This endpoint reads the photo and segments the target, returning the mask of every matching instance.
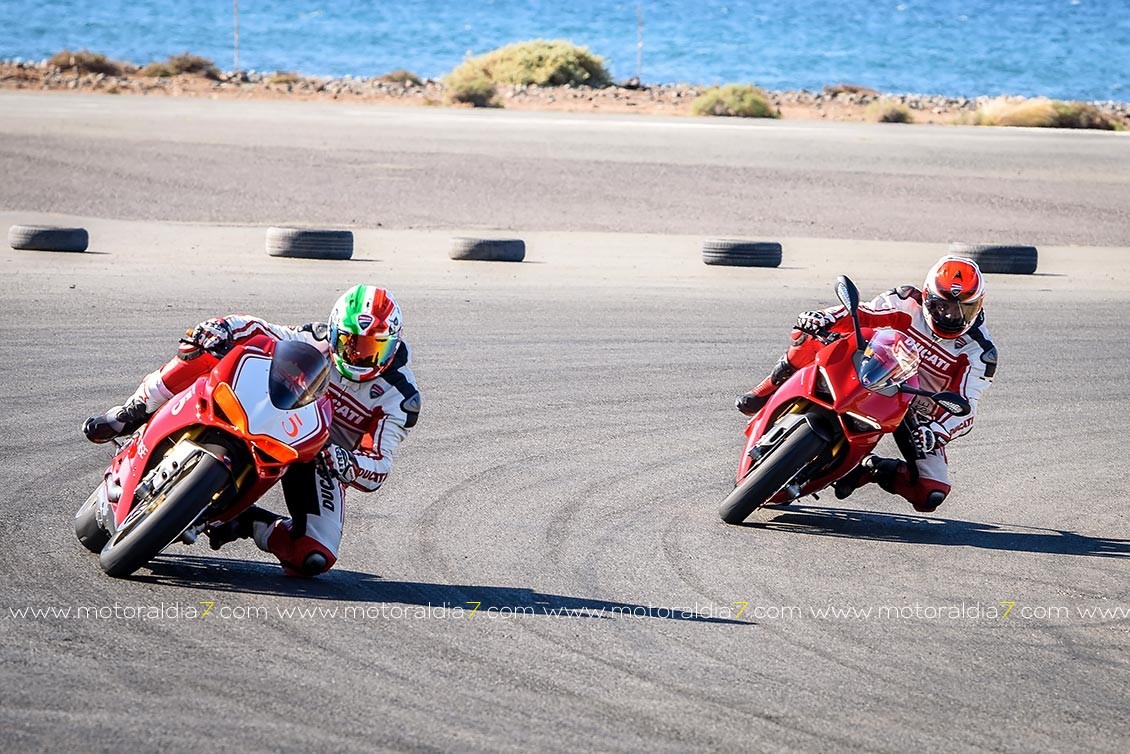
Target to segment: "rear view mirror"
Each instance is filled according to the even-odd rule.
[[[859,305],[859,294],[858,290],[852,281],[845,276],[842,275],[837,278],[835,285],[836,294],[840,301],[850,313],[857,310]]]
[[[935,394],[933,397],[934,402],[955,416],[965,416],[972,412],[972,408],[970,403],[957,393],[948,391]]]
[[[842,275],[837,278],[835,285],[836,295],[851,315],[854,327],[857,349],[861,351],[865,348],[865,341],[862,333],[858,311],[859,305],[859,292],[855,285],[848,277]]]

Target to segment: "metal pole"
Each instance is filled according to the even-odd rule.
[[[643,21],[642,4],[637,4],[637,61],[636,80],[642,82],[641,76],[642,72],[643,27]]]
[[[233,69],[238,70],[239,68],[239,0],[234,0],[234,56]]]

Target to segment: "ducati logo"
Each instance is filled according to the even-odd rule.
[[[373,399],[377,398],[383,395],[384,391],[379,385],[373,384],[370,389],[370,397]]]
[[[374,322],[374,318],[371,314],[365,313],[357,314],[357,323],[363,332],[364,331],[368,330]]]
[[[954,282],[950,288],[950,292],[952,296],[957,297],[961,294],[962,290],[962,286],[959,282]]]

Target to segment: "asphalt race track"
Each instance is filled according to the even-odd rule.
[[[402,228],[497,228],[694,234],[768,234],[778,236],[926,241],[1007,240],[1018,233],[1045,243],[1125,246],[1130,219],[1130,138],[1112,133],[779,121],[603,116],[275,102],[251,102],[2,92],[0,99],[0,208],[40,209],[93,217],[233,223],[307,222]]]
[[[720,125],[571,116],[571,129],[549,116],[347,107],[0,95],[0,223],[80,222],[91,230],[91,254],[0,251],[0,458],[0,728],[0,750],[538,751],[1027,750],[1125,751],[1130,743],[1130,599],[1125,412],[1130,394],[1128,141],[1121,135],[797,124]],[[81,439],[80,420],[124,398],[142,375],[168,357],[182,328],[215,313],[246,310],[283,323],[323,317],[339,291],[359,280],[387,285],[399,295],[424,397],[423,415],[379,494],[350,496],[341,561],[327,576],[293,581],[246,541],[217,552],[178,544],[131,581],[109,580],[74,539],[70,516],[97,482],[110,453]],[[832,301],[831,280],[847,271],[867,296],[896,283],[915,283],[950,238],[1034,241],[1042,254],[1037,276],[990,276],[989,318],[1002,363],[972,433],[951,448],[956,489],[936,515],[922,516],[877,490],[759,511],[746,527],[723,526],[715,510],[731,486],[743,424],[731,402],[778,357],[796,311]],[[267,258],[263,222],[355,222],[358,252],[350,263]],[[773,235],[785,241],[785,263],[777,270],[704,267],[698,257],[702,236]],[[480,226],[518,229],[530,248],[523,265],[449,261],[447,238]],[[519,140],[510,164],[498,146],[517,133],[573,139],[593,193],[539,194],[567,165],[535,168],[546,143]],[[342,119],[351,138],[399,149],[413,127],[422,134],[407,177],[372,161],[335,187],[348,154],[331,143]],[[618,166],[672,179],[639,183],[618,212],[609,180]],[[737,162],[775,160],[756,192],[742,181],[752,166],[727,168],[731,148]],[[829,155],[855,140],[820,187],[813,151]],[[272,161],[224,166],[255,137]],[[645,161],[617,155],[637,122]],[[998,176],[967,195],[949,190],[972,175]],[[735,144],[739,135],[766,135],[772,150]],[[519,205],[491,204],[503,184]],[[910,213],[917,200],[948,215]]]

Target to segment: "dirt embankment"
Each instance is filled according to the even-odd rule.
[[[162,77],[143,75],[140,70],[124,71],[117,75],[60,69],[48,63],[0,62],[0,89],[43,91],[80,91],[93,93],[245,99],[280,99],[359,102],[436,107],[445,104],[445,86],[438,80],[417,80],[393,76],[325,78],[286,73],[228,72],[212,77],[188,73]],[[877,113],[888,105],[906,110],[914,123],[966,123],[990,97],[958,98],[932,95],[884,94],[860,87],[837,85],[819,91],[768,91],[769,102],[787,119],[850,121],[878,120]],[[611,86],[602,88],[559,86],[498,86],[498,103],[507,109],[630,114],[691,115],[691,103],[709,87],[688,85]],[[1130,102],[1095,103],[1103,113],[1125,128],[1130,128]]]

